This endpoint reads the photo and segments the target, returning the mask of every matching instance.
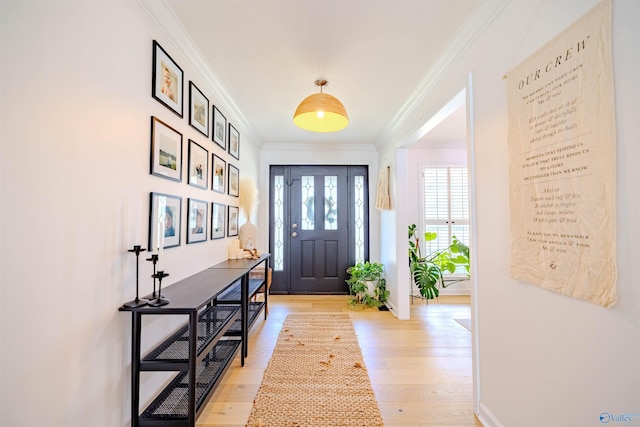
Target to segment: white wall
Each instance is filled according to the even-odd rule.
[[[598,426],[600,413],[640,413],[640,293],[637,282],[638,274],[639,233],[638,186],[640,174],[636,164],[640,155],[637,113],[640,109],[639,62],[636,53],[640,51],[640,4],[634,0],[613,0],[613,52],[616,95],[617,153],[617,204],[618,304],[608,309],[509,279],[511,239],[509,225],[507,134],[507,83],[501,78],[504,74],[595,5],[597,1],[510,2],[485,31],[446,71],[425,99],[388,140],[391,146],[402,146],[426,118],[433,116],[442,104],[466,85],[469,72],[472,77],[472,132],[473,182],[475,186],[475,249],[472,255],[477,283],[475,291],[476,332],[478,372],[477,406],[485,426]],[[397,206],[396,221],[400,221],[404,206]],[[405,224],[396,226],[399,237],[405,234]],[[393,150],[386,145],[381,150],[381,157]],[[635,417],[630,425],[640,425],[640,417]]]
[[[126,251],[135,244],[147,245],[149,192],[160,192],[183,196],[183,215],[188,197],[234,205],[238,199],[189,186],[185,180],[189,137],[239,167],[241,175],[258,176],[258,147],[255,139],[204,77],[193,69],[195,63],[166,37],[137,2],[0,2],[1,54],[1,225],[0,260],[1,394],[0,426],[112,427],[129,425],[131,314],[117,311],[123,303],[135,297],[135,257]],[[216,104],[241,133],[241,161],[232,159],[189,126],[185,91],[185,116],[181,119],[151,97],[152,40],[156,38],[185,72],[185,90],[190,79]],[[178,183],[149,175],[150,119],[153,114],[183,132],[183,182]],[[167,285],[227,258],[227,239],[186,245],[183,220],[182,246],[166,250]],[[150,333],[142,338],[144,348],[171,330],[175,322],[156,320],[144,323]],[[140,295],[152,292],[151,265],[141,255]],[[142,379],[143,402],[154,391],[159,379],[151,373]]]

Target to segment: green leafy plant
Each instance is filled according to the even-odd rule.
[[[469,274],[469,247],[453,236],[453,243],[443,250],[436,251],[424,257],[421,255],[420,240],[417,233],[417,228],[415,224],[411,224],[408,228],[409,246],[409,264],[412,277],[422,296],[427,299],[438,298],[440,287],[445,288],[446,286],[443,276],[444,272],[455,273],[459,266],[463,266],[468,276]],[[434,232],[424,232],[424,242],[434,241],[438,235]]]
[[[348,268],[347,273],[351,275],[346,281],[349,286],[351,295],[350,304],[355,305],[361,305],[374,307],[378,307],[388,300],[389,292],[386,288],[386,282],[383,277],[383,265],[380,263],[371,263],[367,261],[363,263],[358,263],[353,266]]]

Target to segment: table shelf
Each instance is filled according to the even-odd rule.
[[[140,369],[144,371],[161,370],[188,370],[189,354],[189,328],[186,324],[177,331],[149,352],[141,361]],[[216,305],[206,308],[198,317],[197,340],[196,352],[196,363],[204,357],[203,353],[207,351],[207,346],[220,339],[230,327],[239,322],[241,310],[238,305]]]
[[[140,416],[139,426],[157,425],[159,421],[165,421],[173,425],[189,425],[189,383],[188,372],[184,371],[177,375],[146,409]],[[212,350],[206,355],[196,370],[195,405],[196,409],[195,418],[199,415],[206,403],[208,394],[218,385],[231,363],[239,351],[241,342],[237,340],[224,340],[216,343]]]
[[[251,278],[251,272],[262,264],[267,272],[270,254],[264,254],[257,260],[231,260],[223,262],[162,289],[162,294],[170,303],[157,307],[148,306],[136,307],[123,306],[118,310],[132,312],[131,427],[181,426],[194,427],[197,418],[236,356],[240,352],[242,367],[248,350],[247,344],[248,328],[252,325],[261,309],[266,306],[266,285],[264,302],[252,303],[249,299],[263,287],[265,280]],[[145,356],[141,358],[142,315],[188,315],[188,321],[150,350]],[[177,372],[176,376],[158,393],[156,398],[140,413],[140,375],[141,371],[158,371]],[[144,299],[152,299],[150,295]]]
[[[253,325],[257,319],[260,313],[264,306],[264,302],[250,302],[248,309],[248,328],[250,329]],[[239,318],[233,322],[225,334],[227,336],[240,336],[242,332],[242,320],[243,319]]]

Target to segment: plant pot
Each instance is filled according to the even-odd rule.
[[[368,295],[375,299],[379,299],[378,298],[376,290],[378,285],[378,281],[376,280],[374,281],[364,281],[367,287],[367,291]]]

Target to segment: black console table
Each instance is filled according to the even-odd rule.
[[[243,280],[238,281],[229,287],[216,298],[219,304],[241,304],[242,312],[240,318],[233,324],[226,334],[228,336],[240,336],[242,341],[243,351],[244,356],[248,357],[248,331],[254,323],[262,309],[264,309],[264,317],[266,321],[268,310],[268,286],[267,282],[268,272],[268,256],[263,256],[256,260],[249,259],[233,260],[228,260],[211,267],[211,269],[232,269],[251,270],[248,275],[243,276]],[[264,289],[264,301],[258,302],[250,302],[251,298],[262,289]],[[243,292],[247,294],[248,299],[245,304],[242,299]],[[252,273],[256,272],[263,269],[262,273],[254,277]]]
[[[131,420],[132,427],[156,426],[193,426],[210,397],[240,350],[242,367],[247,353],[246,341],[248,334],[250,288],[266,286],[266,274],[261,285],[250,279],[251,271],[263,264],[267,273],[269,254],[264,254],[257,260],[230,260],[214,266],[162,289],[162,293],[170,303],[164,306],[120,307],[119,311],[130,311],[132,315]],[[141,357],[142,315],[184,315],[188,316],[187,322]],[[140,371],[154,371],[177,372],[176,376],[140,414]],[[222,296],[234,294],[239,289],[239,298],[227,301],[218,299]],[[150,299],[151,295],[144,297]]]

